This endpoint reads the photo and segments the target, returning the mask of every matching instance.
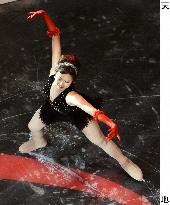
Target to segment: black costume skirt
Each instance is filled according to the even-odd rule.
[[[79,108],[76,111],[72,112],[60,112],[55,110],[48,100],[47,99],[45,103],[40,109],[40,116],[41,120],[45,125],[49,125],[56,122],[69,122],[74,125],[80,130],[83,130],[93,118],[93,117]],[[92,99],[87,96],[83,94],[81,94],[88,102],[92,104],[95,108],[100,109],[101,105],[102,105],[101,100],[102,99]]]
[[[62,114],[64,113],[61,113],[55,110],[53,107],[50,103],[51,102],[46,101],[45,104],[40,107],[40,118],[42,122],[46,125],[49,125],[53,123],[62,121],[66,122],[70,121],[70,117],[65,115]]]

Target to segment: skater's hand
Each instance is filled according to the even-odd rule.
[[[103,111],[97,110],[96,110],[93,116],[95,121],[97,122],[100,121],[104,123],[108,126],[110,127],[109,132],[106,138],[107,138],[108,142],[110,139],[111,141],[113,137],[117,137],[118,139],[119,140],[120,140],[120,136],[118,132],[118,128],[116,124],[115,124],[113,120],[106,116]]]
[[[31,19],[38,15],[44,15],[46,12],[43,10],[39,10],[34,12],[33,11],[28,13],[28,15],[27,19]]]
[[[118,132],[118,128],[116,124],[114,124],[113,127],[112,126],[109,130],[109,132],[106,138],[108,141],[109,141],[113,139],[113,137],[117,137],[117,138],[120,142],[121,137],[120,139],[120,136]]]

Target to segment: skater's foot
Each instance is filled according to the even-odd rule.
[[[47,141],[44,139],[40,140],[42,141],[37,142],[32,139],[30,139],[30,140],[24,143],[19,147],[19,151],[22,153],[28,153],[39,148],[45,147],[47,145]]]
[[[133,178],[138,181],[143,181],[143,174],[140,168],[134,163],[129,159],[127,158],[124,162],[123,164],[120,164],[123,169]]]

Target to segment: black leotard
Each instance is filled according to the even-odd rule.
[[[68,93],[72,91],[76,91],[73,84],[63,91],[59,96],[55,98],[53,102],[50,101],[50,89],[52,84],[54,80],[54,75],[51,75],[48,79],[48,81],[44,87],[43,89],[43,93],[45,96],[45,103],[41,106],[40,111],[40,117],[43,123],[47,125],[49,125],[53,123],[61,121],[70,122],[80,129],[81,130],[82,130],[87,126],[88,122],[92,120],[93,118],[92,116],[85,112],[81,109],[75,106],[71,106],[67,104],[65,99]],[[81,97],[82,96],[90,103],[94,106],[98,108],[99,107],[95,102],[95,100],[93,100],[86,95],[81,93]]]

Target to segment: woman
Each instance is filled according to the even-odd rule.
[[[44,88],[44,93],[46,97],[46,100],[43,106],[35,112],[35,113],[28,125],[32,135],[32,138],[28,141],[22,144],[19,149],[21,153],[26,153],[37,149],[46,146],[47,142],[43,135],[43,131],[44,127],[48,125],[57,121],[69,121],[78,127],[91,142],[100,147],[109,155],[118,161],[122,168],[133,178],[139,181],[143,181],[143,175],[141,169],[135,164],[125,156],[119,148],[111,139],[115,136],[120,140],[120,138],[116,124],[110,119],[101,111],[95,107],[95,103],[86,97],[84,97],[79,93],[75,90],[74,85],[80,65],[78,60],[76,56],[72,54],[61,55],[60,38],[60,32],[52,20],[47,13],[43,9],[38,11],[29,13],[28,19],[32,19],[34,17],[38,15],[42,16],[48,28],[47,35],[52,38],[52,67],[50,71],[48,82]],[[98,124],[98,120],[104,123],[110,127],[109,133],[107,137],[105,137]]]

